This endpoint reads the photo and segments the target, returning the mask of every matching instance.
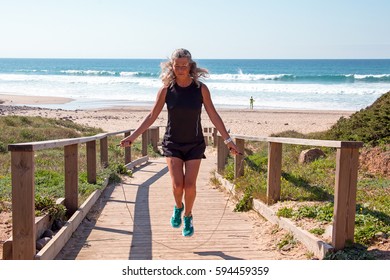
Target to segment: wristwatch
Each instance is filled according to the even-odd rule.
[[[231,137],[227,138],[225,141],[224,139],[224,144],[227,144],[233,141]]]

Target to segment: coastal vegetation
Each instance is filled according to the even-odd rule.
[[[390,179],[388,167],[390,160],[390,92],[383,95],[370,106],[355,113],[348,118],[342,118],[326,132],[303,134],[293,131],[288,131],[270,136],[281,137],[303,138],[352,141],[363,141],[364,145],[361,157],[371,149],[380,150],[375,154],[375,158],[361,159],[358,176],[355,229],[355,243],[336,253],[329,254],[327,258],[332,259],[363,259],[382,258],[380,250],[366,250],[370,247],[374,247],[390,237]],[[299,154],[308,147],[293,145],[283,145],[283,154],[281,188],[281,202],[293,201],[297,203],[280,208],[277,215],[295,220],[298,224],[303,222],[307,219],[311,219],[316,226],[307,230],[322,238],[333,217],[333,203],[336,161],[336,148],[321,148],[326,156],[305,164],[298,164]],[[242,193],[242,199],[236,204],[236,211],[245,211],[250,209],[253,198],[265,201],[266,194],[268,154],[266,143],[248,142],[245,148],[245,176],[234,179],[234,173],[233,160],[230,158],[226,167],[224,177],[234,182],[236,189]],[[370,165],[374,160],[377,166],[373,170]],[[383,160],[383,164],[377,164],[378,160]]]

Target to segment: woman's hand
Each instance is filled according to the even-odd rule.
[[[120,141],[120,146],[123,147],[130,147],[132,143],[132,142],[129,138],[125,138]]]
[[[236,154],[243,155],[243,153],[241,153],[238,149],[238,148],[233,141],[232,141],[228,143],[227,146],[229,150],[233,155],[238,155]]]

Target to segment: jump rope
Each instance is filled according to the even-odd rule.
[[[162,242],[155,240],[152,237],[151,241],[155,243],[163,246],[167,248],[172,250],[186,252],[190,252],[202,246],[210,241],[214,234],[217,230],[225,214],[227,208],[228,202],[229,202],[232,195],[232,191],[234,186],[232,186],[232,187],[229,191],[229,196],[226,201],[222,214],[215,228],[211,233],[209,237],[204,241],[193,247],[185,249],[178,248],[170,246]],[[137,225],[136,225],[132,212],[129,207],[128,202],[124,188],[123,183],[121,183],[121,187],[123,194],[123,195],[125,202],[126,208],[133,223],[133,227],[143,234],[148,234],[142,228]],[[245,157],[243,157],[239,165],[239,169],[240,171],[243,166],[243,162],[245,159]],[[242,153],[238,153],[239,155],[243,155]]]

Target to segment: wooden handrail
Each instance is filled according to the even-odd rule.
[[[75,144],[80,144],[92,141],[98,140],[106,136],[106,135],[107,134],[104,133],[93,136],[84,137],[65,139],[50,140],[46,141],[32,142],[23,143],[11,144],[8,145],[8,151],[35,151],[62,147]]]
[[[127,133],[133,131],[134,129],[129,130],[125,130],[116,132],[106,133],[101,133],[93,136],[74,138],[60,139],[43,141],[12,144],[8,144],[8,151],[35,151],[54,148],[62,147],[75,144],[79,144],[86,143],[92,141],[99,140],[106,137],[111,136],[117,135],[123,133]]]
[[[233,138],[245,140],[250,141],[269,142],[285,144],[305,145],[312,146],[330,147],[339,148],[359,148],[363,147],[363,142],[353,141],[347,141],[325,140],[309,139],[293,138],[273,137],[249,136],[236,134],[232,134],[231,137]]]
[[[244,150],[244,145],[245,141],[256,141],[268,143],[268,164],[267,185],[266,204],[272,204],[280,200],[281,186],[282,144],[287,144],[311,146],[330,147],[337,148],[335,185],[333,230],[332,237],[332,245],[336,250],[344,248],[347,241],[353,241],[354,235],[357,180],[359,153],[359,148],[363,147],[363,142],[355,141],[340,141],[275,137],[251,136],[231,134],[240,150]],[[228,153],[226,146],[223,142],[222,136],[218,135],[218,153],[217,172],[223,173],[227,161]],[[244,175],[244,162],[241,155],[235,157],[234,166],[234,179]]]

